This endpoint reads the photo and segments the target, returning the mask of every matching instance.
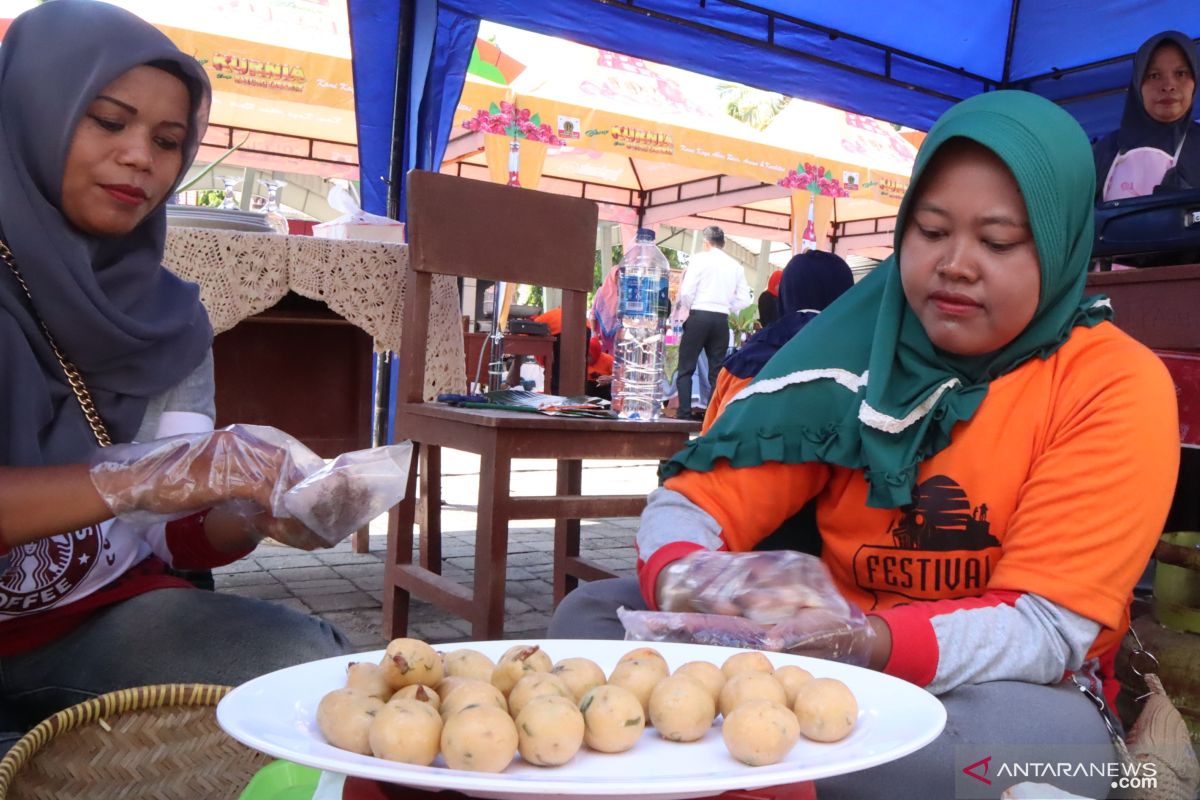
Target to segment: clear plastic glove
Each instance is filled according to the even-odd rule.
[[[235,425],[214,432],[176,436],[150,442],[115,445],[97,450],[92,460],[90,471],[92,482],[113,514],[134,522],[149,521],[200,510],[228,500],[248,500],[269,511],[288,489],[322,466],[324,462],[298,443],[296,448],[288,446],[292,437],[270,428]]]
[[[412,447],[410,441],[343,454],[293,486],[282,496],[275,510],[278,517],[298,520],[331,546],[368,523],[403,499],[406,490]]]
[[[96,451],[90,471],[91,480],[114,515],[137,524],[149,524],[225,503],[246,521],[249,530],[301,549],[332,546],[404,498],[412,447],[408,442],[344,454],[328,464],[291,435],[267,426],[235,425],[209,433],[178,436],[141,444],[116,445]]]
[[[754,622],[744,617],[690,612],[658,612],[618,609],[618,615],[626,631],[626,640],[704,644],[744,649],[757,649],[833,660],[858,666],[868,666],[875,634],[861,609],[850,607],[844,613],[825,608],[808,608],[799,610],[792,619],[771,624]]]
[[[836,589],[826,566],[817,557],[792,551],[730,552],[698,551],[667,566],[659,576],[657,599],[659,608],[664,611],[727,615],[767,624],[793,620],[804,610],[826,609],[837,617],[848,618],[851,614],[851,606]]]

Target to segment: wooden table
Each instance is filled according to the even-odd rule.
[[[544,391],[549,393],[554,364],[554,355],[553,350],[556,337],[505,333],[502,340],[502,354],[506,356],[522,356],[529,355],[544,359],[545,370]],[[487,384],[487,354],[484,343],[491,336],[491,332],[469,332],[464,334],[466,377],[468,388],[475,382]]]

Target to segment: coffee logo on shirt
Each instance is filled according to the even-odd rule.
[[[102,535],[100,526],[91,526],[72,533],[46,538],[11,550],[9,568],[0,577],[0,614],[21,615],[35,613],[50,608],[78,587],[94,567],[103,550],[111,546]]]
[[[853,565],[856,584],[866,592],[896,594],[912,600],[949,599],[982,595],[986,590],[1000,546],[999,540],[990,533],[987,503],[973,505],[962,487],[945,475],[935,475],[920,484],[914,493],[914,503],[899,510],[889,527],[893,545],[863,545],[855,554]]]

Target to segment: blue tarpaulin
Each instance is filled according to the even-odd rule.
[[[844,3],[824,0],[356,0],[349,0],[364,208],[385,214],[394,138],[402,143],[400,176],[411,167],[433,168],[440,163],[480,18],[551,35],[826,104],[924,130],[952,103],[977,93],[1002,88],[1023,88],[1057,100],[1095,137],[1117,127],[1133,51],[1153,33],[1172,28],[1200,37],[1200,1],[1187,0],[853,0]],[[405,76],[399,95],[408,105],[396,131],[397,52],[411,53],[411,75]],[[410,47],[401,36],[405,8],[412,9]]]

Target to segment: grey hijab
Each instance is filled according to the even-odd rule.
[[[74,228],[60,211],[63,171],[75,128],[95,96],[109,83],[137,65],[152,64],[181,77],[191,94],[191,123],[184,147],[184,171],[194,158],[206,124],[211,90],[203,68],[156,29],[129,12],[92,0],[53,0],[17,17],[0,47],[0,235],[12,250],[33,298],[33,306],[67,356],[79,369],[115,442],[131,440],[141,422],[149,399],[181,381],[203,360],[211,344],[212,330],[195,285],[181,280],[162,267],[166,230],[165,204],[157,208],[129,235],[110,239],[89,236]],[[0,464],[14,466],[68,463],[85,459],[97,445],[23,291],[5,266],[0,265]]]

